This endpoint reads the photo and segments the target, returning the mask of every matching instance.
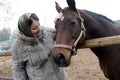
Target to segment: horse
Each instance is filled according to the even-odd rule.
[[[55,23],[56,33],[56,39],[52,53],[52,55],[57,65],[61,67],[66,67],[70,65],[71,63],[71,57],[74,55],[76,55],[78,48],[79,50],[84,43],[85,41],[86,40],[98,38],[107,37],[111,36],[120,35],[120,25],[119,25],[114,21],[101,14],[100,14],[90,11],[82,9],[78,9],[76,8],[76,4],[74,0],[67,0],[68,7],[66,7],[62,9],[58,3],[56,2],[55,1],[56,5],[55,6],[58,13],[59,13],[60,17],[56,19]],[[100,47],[90,48],[91,50],[96,56],[98,58],[100,67],[104,74],[106,78],[107,78],[110,80],[120,80],[120,45],[116,45],[112,46],[108,46]]]

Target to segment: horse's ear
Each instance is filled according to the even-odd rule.
[[[67,0],[67,3],[70,9],[76,11],[76,9],[75,0]]]
[[[59,14],[62,10],[62,9],[57,2],[55,2],[56,6],[56,9]]]

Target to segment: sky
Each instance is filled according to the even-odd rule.
[[[12,6],[12,10],[14,13],[13,19],[12,19],[10,24],[10,28],[14,29],[13,30],[17,28],[17,23],[19,16],[20,16],[25,13],[29,12],[36,13],[40,19],[40,24],[45,26],[48,27],[54,28],[54,20],[58,13],[57,12],[55,8],[55,1],[57,1],[62,8],[67,7],[67,5],[66,0],[11,0]],[[84,9],[97,13],[101,14],[113,20],[119,20],[120,18],[120,0],[75,0],[76,2],[76,7],[79,9]]]

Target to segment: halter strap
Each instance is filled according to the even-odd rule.
[[[86,30],[83,23],[84,21],[84,20],[81,16],[79,11],[77,10],[78,15],[81,21],[81,31],[73,46],[64,44],[56,44],[55,42],[54,47],[56,47],[65,48],[73,51],[73,55],[77,54],[76,53],[76,47],[78,43],[82,36],[83,34],[85,37],[85,32]]]
[[[63,44],[55,44],[54,47],[59,47],[68,49],[72,50],[72,46]]]
[[[77,10],[78,15],[81,21],[81,31],[77,39],[74,44],[75,47],[84,33],[84,37],[85,36],[85,32],[86,30],[83,23],[84,21],[84,20],[81,16],[79,11]]]

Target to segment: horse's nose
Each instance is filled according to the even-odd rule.
[[[58,53],[56,56],[56,63],[59,65],[65,65],[66,61],[65,57],[62,53]]]

